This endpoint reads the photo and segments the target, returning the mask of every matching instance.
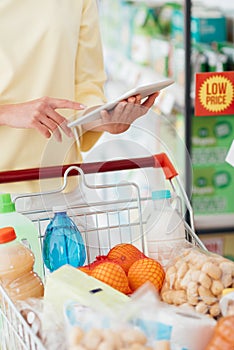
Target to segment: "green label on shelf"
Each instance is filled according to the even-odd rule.
[[[234,188],[234,168],[224,161],[233,140],[234,120],[234,115],[223,116],[202,118],[194,117],[192,123],[192,150],[193,178],[192,199],[192,203],[195,215],[223,214],[230,213],[234,213],[234,202],[233,198]]]

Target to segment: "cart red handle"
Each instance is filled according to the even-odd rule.
[[[50,178],[62,177],[67,169],[72,166],[80,167],[85,174],[92,173],[99,173],[103,172],[123,170],[152,167],[157,168],[162,168],[165,175],[166,179],[170,180],[171,179],[178,175],[178,174],[168,157],[165,153],[160,153],[152,156],[140,158],[125,159],[109,161],[105,162],[82,163],[72,164],[61,166],[53,166],[47,167],[16,170],[0,172],[0,183],[8,183],[15,182],[36,180]],[[77,175],[77,171],[72,170],[69,172],[69,176],[73,176]]]

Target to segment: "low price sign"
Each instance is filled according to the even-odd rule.
[[[196,87],[195,110],[195,116],[206,116],[229,115],[234,115],[234,71],[227,71],[229,72],[201,73],[196,73]]]

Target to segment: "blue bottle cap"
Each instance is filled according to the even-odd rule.
[[[153,200],[162,199],[166,199],[171,198],[171,194],[170,190],[161,190],[157,191],[153,191],[152,194],[152,198]]]

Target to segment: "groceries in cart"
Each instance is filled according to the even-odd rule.
[[[2,349],[19,350],[156,350],[234,350],[234,341],[230,331],[234,314],[234,296],[230,291],[228,299],[224,294],[234,288],[234,262],[216,254],[210,253],[195,233],[192,208],[175,170],[164,154],[143,159],[143,163],[157,168],[162,167],[167,180],[172,184],[171,192],[166,188],[146,198],[141,195],[140,188],[134,183],[120,183],[125,196],[92,202],[62,209],[57,214],[49,207],[49,212],[39,209],[33,213],[33,224],[37,228],[42,250],[46,272],[43,276],[44,294],[23,294],[23,298],[14,298],[14,293],[21,291],[16,284],[10,286],[1,276],[0,295],[2,329],[0,333]],[[35,250],[28,235],[25,243],[29,243],[27,248],[20,241],[15,239],[11,242],[1,242],[0,247],[20,245],[14,256],[23,273],[26,261],[30,276],[34,276],[36,286],[43,288],[40,278],[32,272],[34,259],[29,249]],[[116,192],[117,184],[95,186],[95,191],[106,189]],[[182,211],[183,203],[188,211],[188,222],[183,219]],[[144,215],[145,203],[150,203],[151,215]],[[92,191],[94,186],[82,181]],[[142,158],[136,160],[137,167],[141,164]],[[131,186],[131,191],[124,191],[126,186]],[[14,237],[11,229],[6,235]],[[22,213],[30,218],[30,212]],[[98,252],[94,257],[90,250]],[[6,266],[7,258],[1,266]],[[23,254],[30,258],[22,259]],[[73,209],[75,214],[70,218]],[[23,253],[17,256],[18,251]],[[177,193],[178,188],[181,198]]]
[[[111,248],[107,255],[103,256],[98,256],[94,262],[85,266],[79,268],[80,270],[97,279],[102,281],[125,294],[130,294],[136,290],[147,281],[152,283],[158,291],[160,291],[164,280],[165,273],[163,268],[160,263],[153,259],[149,258],[135,246],[129,243],[120,243]]]
[[[188,349],[192,350],[203,349],[212,337],[216,324],[215,320],[202,314],[198,315],[195,311],[178,308],[162,302],[151,285],[146,284],[122,303],[119,298],[118,307],[111,306],[116,296],[108,295],[109,303],[103,297],[95,297],[92,303],[88,300],[71,301],[68,299],[63,305],[62,312],[63,318],[58,316],[57,309],[53,304],[54,312],[54,316],[48,309],[48,300],[45,300],[45,314],[41,316],[42,337],[46,345],[46,349],[65,349],[70,350],[81,349],[86,350],[95,349],[122,350],[126,349],[155,350],[177,350]],[[56,342],[54,328],[56,330],[64,329],[63,335],[59,334]],[[27,304],[23,306],[27,309]],[[43,320],[46,316],[46,322]]]

